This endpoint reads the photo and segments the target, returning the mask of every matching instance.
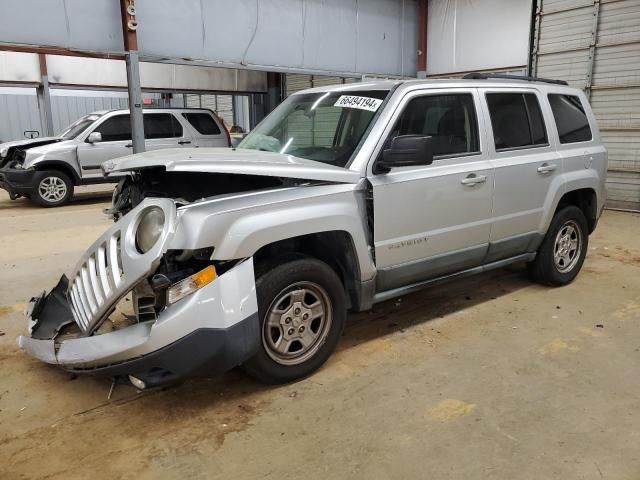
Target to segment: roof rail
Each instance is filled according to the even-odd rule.
[[[461,77],[464,79],[498,79],[519,80],[524,81],[539,82],[562,85],[568,85],[567,81],[559,80],[549,79],[527,76],[514,75],[497,73],[491,73],[473,72]]]

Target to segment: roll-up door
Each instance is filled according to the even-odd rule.
[[[599,124],[603,141],[609,152],[608,193],[607,206],[640,210],[640,0],[538,0],[531,62],[533,74],[542,77],[562,79],[586,91]]]
[[[314,87],[337,85],[345,83],[351,83],[353,79],[331,76],[315,75],[293,74],[286,74],[286,92],[287,96],[302,90]]]

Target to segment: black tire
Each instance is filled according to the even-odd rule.
[[[257,280],[256,285],[260,326],[260,347],[257,353],[242,366],[245,372],[260,382],[271,384],[287,383],[307,376],[322,366],[335,349],[342,333],[346,318],[346,303],[345,294],[341,280],[327,264],[313,258],[304,258],[290,261],[280,265],[262,274]],[[306,321],[302,319],[304,312],[312,313],[307,308],[307,299],[312,298],[314,292],[321,295],[324,291],[327,315],[321,317],[322,333],[318,335],[313,347],[308,349],[299,341],[301,351],[283,354],[279,360],[274,359],[279,355],[274,346],[270,347],[269,343],[274,343],[273,332],[285,339],[285,328],[290,332],[306,325],[307,333],[313,333],[314,321],[310,315]],[[282,322],[288,319],[291,323],[286,327],[283,323],[278,328],[266,323],[272,309],[284,305],[284,311],[291,310],[289,315],[274,314],[274,318],[280,315]],[[302,302],[302,313],[294,314],[294,292],[306,292],[308,287],[309,292]],[[291,343],[292,349],[296,347],[294,339]],[[302,362],[294,364],[282,364],[296,361]],[[274,303],[285,298],[284,302]],[[292,355],[292,359],[285,356]]]
[[[551,286],[560,286],[568,284],[575,279],[583,264],[588,248],[588,228],[586,219],[583,212],[577,206],[567,206],[556,212],[535,259],[528,265],[531,278],[540,283]],[[565,262],[564,266],[557,263],[554,257],[558,245],[556,241],[560,234],[568,226],[573,228],[579,236],[578,245],[576,256],[572,257],[570,262]]]
[[[69,202],[73,196],[74,190],[74,184],[70,177],[64,172],[56,170],[37,171],[34,177],[34,189],[30,199],[39,205],[45,207],[56,207],[61,206]],[[50,186],[52,181],[59,186],[59,199],[53,192],[50,197],[44,192],[45,186],[44,182],[49,182]]]

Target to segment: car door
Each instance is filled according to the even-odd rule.
[[[432,136],[434,162],[427,166],[393,168],[388,173],[370,174],[369,179],[372,186],[374,219],[373,225],[376,266],[378,271],[375,289],[380,292],[481,265],[487,251],[491,220],[493,189],[493,168],[488,159],[477,115],[478,95],[476,89],[437,90],[432,89],[411,92],[404,97],[386,129],[374,158],[378,158],[394,136],[412,134]]]
[[[130,154],[132,153],[131,142],[131,127],[129,113],[119,113],[105,118],[96,125],[94,129],[89,131],[85,139],[78,147],[78,159],[83,177],[102,177],[101,165],[104,161]],[[101,134],[102,139],[100,142],[90,143],[87,140],[91,132],[97,132]]]
[[[491,230],[489,251],[486,261],[491,262],[536,250],[542,237],[541,231],[545,206],[552,183],[557,179],[562,170],[561,160],[546,130],[552,119],[546,118],[541,107],[541,97],[534,89],[480,89],[482,106],[489,137],[488,148],[495,171],[494,218]]]
[[[184,135],[184,129],[182,125],[172,113],[168,112],[144,112],[143,117],[145,141],[145,148],[147,151],[170,148],[175,148],[188,147],[192,146],[191,139]]]

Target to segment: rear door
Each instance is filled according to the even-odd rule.
[[[144,113],[143,117],[144,121],[145,147],[146,151],[161,149],[187,147],[191,146],[191,140],[184,135],[184,128],[172,113],[166,112],[155,112],[151,113]]]
[[[204,110],[189,111],[181,112],[181,116],[191,129],[190,139],[193,147],[229,147],[229,138],[224,126],[215,118],[211,112]]]
[[[434,159],[432,165],[413,167],[397,167],[387,173],[373,174],[369,178],[373,188],[374,218],[373,224],[378,291],[384,291],[481,265],[487,251],[490,229],[494,179],[492,166],[486,154],[477,115],[478,98],[476,89],[459,89],[444,91],[430,89],[408,93],[402,100],[396,113],[384,133],[384,142],[378,149],[377,158],[395,136],[411,134],[432,136]]]
[[[553,121],[548,116],[548,109],[541,109],[543,97],[535,89],[480,89],[488,139],[488,147],[495,171],[495,189],[493,210],[494,220],[491,228],[490,247],[486,261],[488,263],[527,252],[535,251],[541,239],[542,225],[545,208],[552,182],[560,181],[559,176],[562,172],[562,163],[547,127]]]

